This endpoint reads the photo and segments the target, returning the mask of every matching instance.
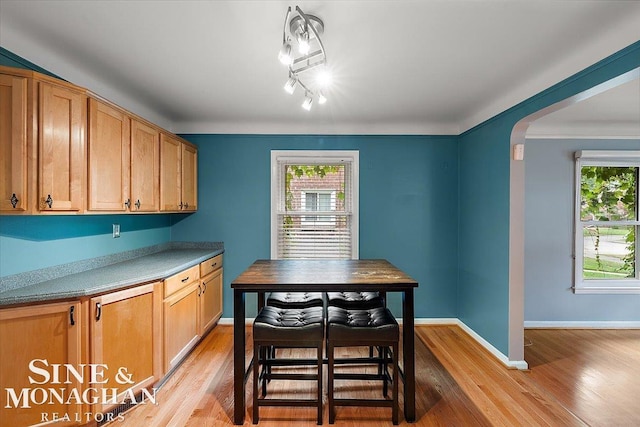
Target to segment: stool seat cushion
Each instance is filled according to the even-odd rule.
[[[324,322],[323,307],[313,307],[301,309],[295,309],[289,308],[285,309],[269,306],[264,306],[254,321],[253,326],[254,340],[262,341],[267,340],[276,342],[291,341],[315,341],[323,339]]]
[[[267,299],[267,305],[282,308],[301,308],[323,306],[323,296],[321,292],[272,292]]]
[[[328,300],[328,305],[349,309],[365,309],[379,307],[384,307],[384,301],[378,292],[327,292]]]
[[[352,342],[369,341],[373,342],[390,341],[397,341],[399,338],[399,327],[395,318],[389,310],[383,307],[361,310],[352,310],[335,307],[328,307],[327,340],[336,342],[341,341]]]

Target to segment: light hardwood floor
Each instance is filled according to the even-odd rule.
[[[570,426],[597,425],[598,420],[587,418],[588,414],[580,414],[564,399],[557,397],[546,389],[548,378],[554,378],[553,372],[542,374],[542,368],[550,363],[539,356],[530,362],[533,369],[528,372],[507,369],[461,329],[456,326],[417,326],[416,331],[416,363],[417,369],[416,398],[417,426]],[[233,361],[232,326],[218,325],[187,358],[157,393],[157,405],[140,406],[126,413],[122,423],[116,422],[110,426],[233,426]],[[278,427],[303,427],[316,425],[315,412],[312,408],[260,408],[260,425]],[[391,426],[389,408],[338,408],[336,426]],[[313,389],[310,384],[275,386],[270,393],[283,393],[297,386],[296,393],[306,393]],[[251,426],[251,379],[247,384],[247,411],[244,425]],[[363,394],[368,387],[342,385],[341,393]],[[622,424],[610,423],[605,425],[640,425],[640,416],[632,413],[625,420],[636,424]],[[533,350],[542,347],[542,340],[527,332],[527,338],[541,343],[527,348]],[[629,352],[638,354],[634,344],[629,344]],[[328,412],[325,407],[324,423],[328,425]],[[401,409],[401,425],[410,425],[404,421]],[[252,342],[248,331],[247,343]],[[605,418],[609,410],[602,410]],[[251,348],[248,344],[248,361]],[[551,391],[562,394],[564,390]],[[401,408],[403,404],[401,392],[400,400]]]
[[[528,329],[525,333],[525,358],[530,368],[530,377],[555,396],[566,407],[593,427],[625,426],[640,426],[640,410],[638,406],[640,396],[640,330],[624,330]]]

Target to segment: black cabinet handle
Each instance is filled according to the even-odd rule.
[[[70,309],[70,322],[71,326],[74,326],[75,324],[74,314],[75,310],[75,306],[71,306]]]
[[[127,199],[124,204],[128,210],[129,209],[131,208],[131,203],[130,199]]]
[[[189,276],[188,276],[180,281],[183,283],[184,283],[188,281],[189,280]]]
[[[200,284],[198,286],[198,296],[201,296],[204,292]]]
[[[135,204],[136,207],[139,211],[141,204],[141,203],[139,199],[138,199]]]
[[[45,205],[46,203],[49,208],[52,208],[53,200],[50,193],[45,201]]]
[[[99,321],[101,317],[101,305],[100,303],[96,303],[96,321]]]
[[[11,198],[10,201],[12,205],[13,208],[15,209],[19,200],[16,196],[16,195],[17,194],[13,193]]]
[[[205,282],[203,282],[203,295],[206,291],[207,283]]]

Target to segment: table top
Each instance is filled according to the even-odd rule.
[[[266,291],[275,289],[286,291],[299,291],[303,290],[320,291],[344,290],[397,291],[407,290],[418,286],[418,282],[387,261],[382,259],[342,260],[257,260],[242,273],[231,283],[231,287],[238,290],[251,291]]]

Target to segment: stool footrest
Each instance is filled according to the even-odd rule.
[[[265,373],[260,376],[261,379],[272,380],[314,380],[314,381],[318,380],[318,374],[306,374],[284,373]]]
[[[317,359],[303,359],[281,358],[276,359],[267,359],[261,361],[261,365],[274,367],[275,366],[315,366],[319,363]]]
[[[334,399],[334,406],[353,406],[376,407],[393,407],[393,400],[379,399]]]
[[[387,374],[369,374],[347,373],[334,373],[334,380],[361,380],[365,381],[374,380],[383,380],[386,378],[390,382],[392,382],[391,376]]]
[[[259,406],[265,406],[282,407],[286,406],[307,407],[317,407],[318,405],[317,401],[312,399],[295,399],[297,400],[289,399],[264,399],[258,398],[257,402]]]

